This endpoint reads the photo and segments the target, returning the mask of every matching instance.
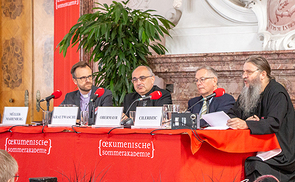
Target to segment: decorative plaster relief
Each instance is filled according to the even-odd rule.
[[[206,0],[209,5],[221,16],[230,21],[235,22],[241,24],[248,23],[246,24],[252,23],[256,24],[257,22],[257,20],[255,16],[252,11],[244,7],[242,7],[228,0]]]
[[[3,14],[7,17],[8,17],[12,19],[16,19],[16,17],[20,16],[20,15],[22,12],[24,7],[23,4],[22,0],[13,0],[15,1],[7,0],[3,0],[1,5],[2,11]]]
[[[128,7],[132,8],[133,9],[139,9],[143,10],[152,9],[157,11],[156,13],[161,15],[163,16],[175,24],[177,24],[181,16],[181,11],[178,9],[174,7],[176,1],[176,6],[181,6],[181,0],[161,0],[161,2],[160,4],[158,0],[130,0],[128,3]],[[179,1],[180,3],[180,4],[178,3]]]
[[[259,29],[258,34],[259,32],[261,38],[264,42],[263,47],[264,50],[291,50],[295,49],[295,1],[285,0],[273,0],[269,1],[265,0],[248,0],[248,7],[252,9],[256,15],[259,23]]]
[[[2,46],[3,48],[3,55],[1,59],[2,65],[1,65],[3,73],[3,81],[4,83],[7,87],[12,89],[21,85],[22,81],[22,74],[24,61],[23,54],[23,46],[22,41],[18,40],[14,38],[9,39],[11,40],[5,40],[5,41]]]

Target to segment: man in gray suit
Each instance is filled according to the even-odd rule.
[[[94,86],[93,84],[92,75],[92,71],[89,65],[85,62],[81,61],[72,66],[71,71],[73,82],[77,85],[78,89],[78,90],[71,92],[66,94],[64,101],[60,104],[73,104],[79,107],[78,118],[79,120],[80,118],[80,110],[84,111],[88,109],[89,111],[89,118],[92,118],[94,116],[92,112],[93,110],[92,104],[89,103],[91,97],[92,99],[98,87]],[[104,89],[105,90],[104,94],[96,99],[94,103],[94,107],[96,108],[99,106],[113,106],[112,99],[112,94],[110,90]],[[95,120],[90,119],[89,121],[89,125],[96,124],[92,122]]]

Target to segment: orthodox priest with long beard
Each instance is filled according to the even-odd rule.
[[[295,181],[295,118],[293,105],[289,95],[284,87],[271,76],[271,69],[269,64],[266,59],[262,57],[255,56],[248,58],[243,67],[243,73],[244,87],[238,99],[233,107],[228,113],[231,119],[229,119],[227,125],[233,129],[249,129],[251,134],[257,134],[259,135],[275,133],[281,147],[282,151],[269,159],[263,161],[261,158],[255,156],[247,158],[245,162],[245,175],[250,181],[254,181],[258,176],[269,174],[273,175],[283,182]]]

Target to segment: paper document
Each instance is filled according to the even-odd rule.
[[[260,158],[264,161],[269,159],[281,153],[282,150],[280,149],[274,149],[269,151],[263,152],[258,152],[256,156]]]
[[[224,111],[219,111],[217,112],[209,113],[202,116],[202,118],[212,127],[205,128],[208,129],[228,129],[227,122],[230,118]]]

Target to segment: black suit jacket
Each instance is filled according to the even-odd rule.
[[[230,95],[226,93],[222,96],[218,97],[213,97],[209,105],[209,113],[220,111],[224,111],[226,113],[232,108],[235,102],[235,99]],[[199,113],[202,107],[203,103],[204,102],[201,102],[192,107],[192,105],[204,98],[201,96],[190,99],[188,102],[188,107],[189,111],[192,113]],[[202,128],[208,124],[202,119],[201,118],[200,125]],[[193,108],[189,109],[191,107]]]
[[[73,104],[79,107],[79,109],[77,119],[80,119],[80,92],[81,91],[77,90],[66,94],[65,98],[61,104]],[[95,100],[95,108],[98,106],[113,106],[112,97],[112,93],[110,90],[106,89],[103,95]],[[92,119],[91,119],[93,115],[92,110],[93,108],[91,102],[89,105],[89,116],[90,120],[89,121],[89,125],[95,124],[93,122],[92,124]],[[99,87],[93,86],[92,86],[90,99],[91,99],[98,88]]]
[[[146,94],[145,95],[147,96],[153,92],[155,91],[159,91],[162,93],[162,97],[157,100],[145,100],[147,101],[147,105],[145,106],[162,106],[165,104],[172,104],[171,94],[167,90],[161,89],[158,86],[154,85],[150,91]],[[123,102],[124,108],[123,112],[128,116],[129,116],[129,113],[126,113],[127,110],[133,102],[137,99],[141,98],[141,95],[140,95],[136,92],[128,94],[124,97],[124,104]],[[129,111],[135,111],[137,106],[142,106],[143,104],[142,100],[141,101],[135,102],[131,107]]]

